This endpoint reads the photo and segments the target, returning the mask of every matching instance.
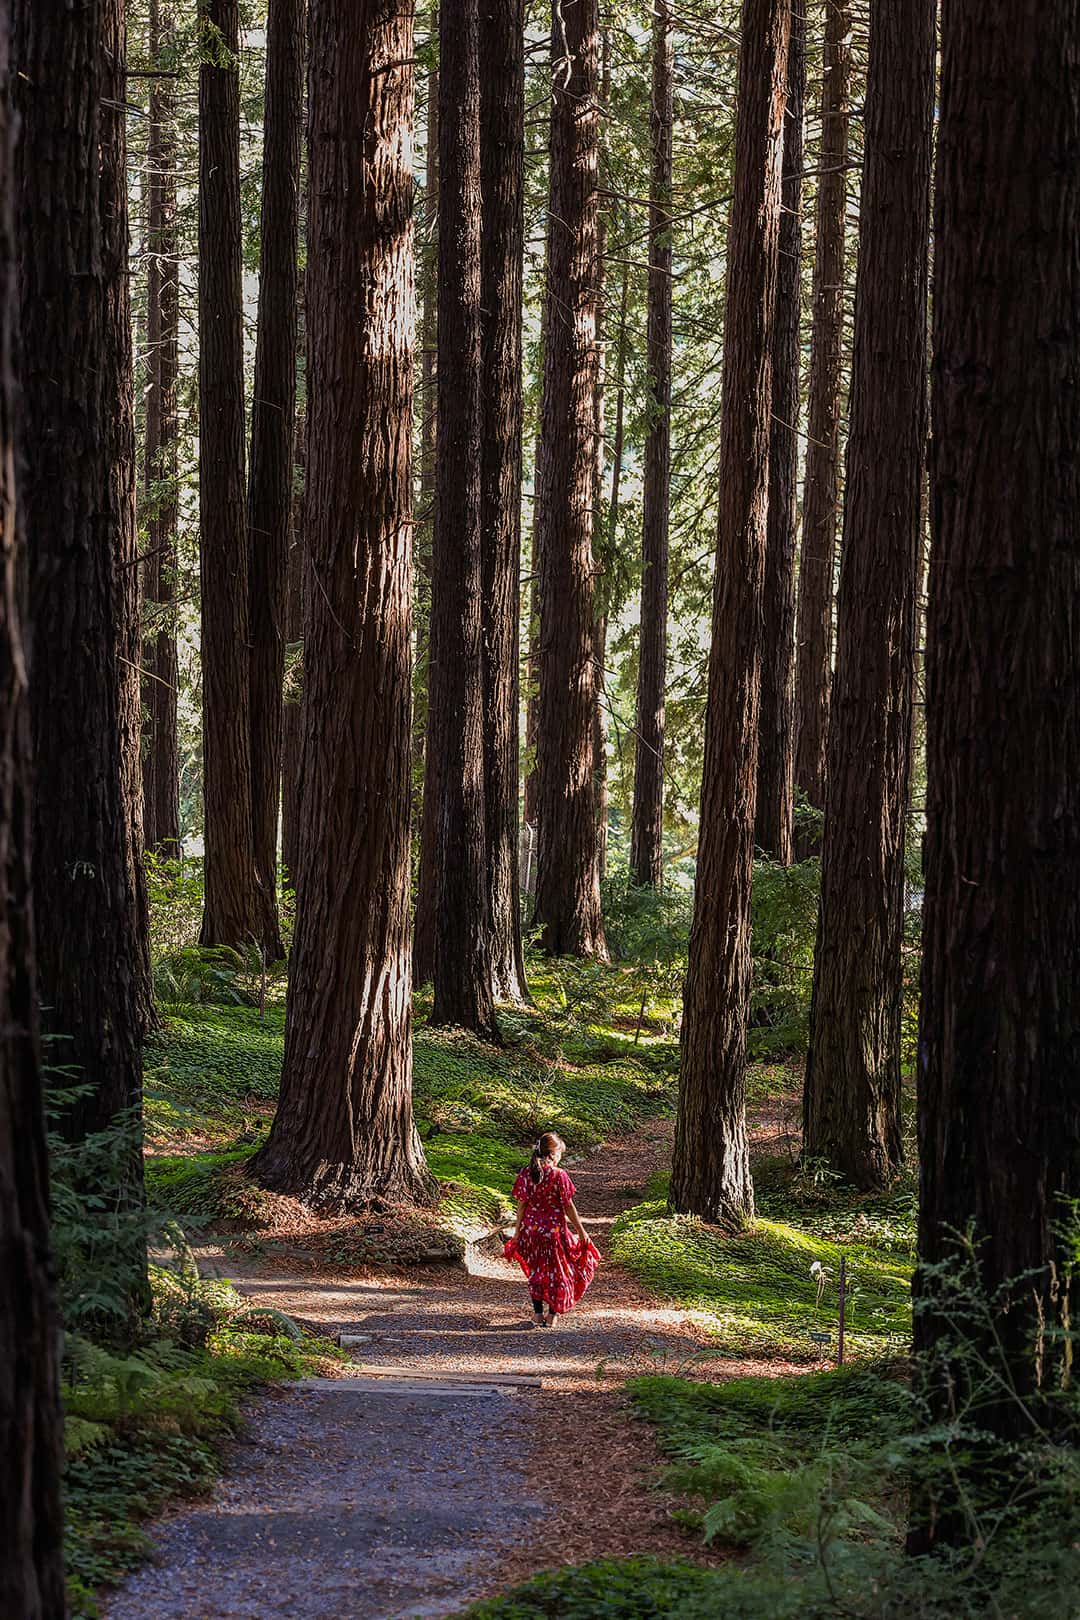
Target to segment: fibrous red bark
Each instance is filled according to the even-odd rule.
[[[790,0],[743,0],[738,87],[734,195],[729,233],[720,459],[720,500],[695,905],[685,993],[679,1104],[670,1195],[672,1207],[710,1220],[739,1221],[754,1213],[745,1111],[746,1038],[750,987],[750,904],[762,648],[761,628],[766,542],[772,329],[777,279]]]

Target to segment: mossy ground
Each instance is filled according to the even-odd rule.
[[[623,1012],[616,969],[607,976],[604,1002],[590,977],[590,998],[569,999],[559,971],[535,965],[531,978],[536,1007],[503,1011],[504,1044],[496,1049],[460,1032],[428,1027],[429,999],[418,995],[414,1033],[414,1109],[430,1167],[444,1185],[443,1213],[453,1225],[495,1223],[509,1210],[509,1190],[533,1139],[545,1128],[560,1131],[573,1154],[674,1107],[676,1047],[647,1029],[639,1039],[615,1027]],[[260,1193],[242,1177],[242,1165],[266,1133],[279,1085],[284,1041],[284,1009],[272,1003],[264,1012],[236,1005],[199,1004],[162,1007],[162,1029],[152,1040],[147,1058],[146,1111],[148,1145],[147,1181],[151,1200],[181,1216],[259,1227]]]

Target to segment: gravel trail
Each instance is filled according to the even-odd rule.
[[[618,1391],[633,1371],[684,1368],[704,1338],[683,1311],[659,1303],[608,1260],[610,1228],[669,1150],[670,1126],[658,1124],[568,1166],[578,1188],[578,1208],[605,1261],[582,1304],[555,1328],[534,1328],[523,1276],[491,1243],[470,1250],[468,1269],[331,1277],[306,1268],[303,1252],[251,1261],[213,1244],[199,1244],[202,1269],[230,1277],[251,1300],[274,1305],[327,1332],[356,1335],[351,1376],[288,1387],[254,1403],[247,1432],[210,1501],[178,1508],[153,1528],[154,1559],[105,1602],[105,1620],[422,1620],[448,1616],[493,1585],[536,1569],[617,1550],[687,1550],[649,1483],[656,1460],[648,1430],[631,1422]],[[552,1446],[567,1454],[573,1481],[547,1462]]]

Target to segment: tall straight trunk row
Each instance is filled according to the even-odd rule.
[[[384,1198],[428,1197],[432,1188],[411,1113],[412,1050],[409,958],[412,530],[412,428],[414,260],[412,180],[413,33],[411,9],[386,0],[312,0],[310,15],[307,326],[308,359],[307,454],[304,532],[310,579],[303,596],[305,656],[300,821],[296,877],[297,913],[280,1104],[269,1138],[254,1167],[264,1182],[329,1207]]]
[[[902,4],[872,10],[865,133],[836,665],[830,706],[821,889],[804,1102],[804,1148],[864,1187],[885,1183],[900,1162],[900,1036],[905,825],[910,781],[917,578],[922,537],[922,479],[925,460],[928,255],[935,41],[934,0],[903,0]]]
[[[729,231],[719,478],[720,497],[695,910],[690,942],[684,1009],[680,1094],[670,1195],[672,1207],[713,1220],[738,1221],[754,1213],[745,1112],[746,1039],[750,980],[750,908],[762,652],[761,632],[767,543],[772,346],[778,270],[790,0],[743,0],[739,62],[734,193]]]
[[[141,569],[147,626],[142,653],[144,729],[142,771],[144,844],[148,851],[175,860],[180,852],[179,773],[177,730],[177,647],[174,617],[177,592],[178,459],[179,277],[177,225],[175,99],[168,76],[150,81],[147,152],[147,320],[148,382],[145,406],[145,472],[146,550]],[[151,0],[149,16],[149,55],[160,73],[172,43],[173,24],[168,5]]]
[[[282,751],[282,691],[285,641],[283,621],[293,499],[295,410],[298,318],[298,241],[303,75],[304,0],[270,0],[267,16],[259,292],[247,505],[248,625],[250,638],[249,707],[252,830],[251,844],[261,907],[258,941],[272,959],[283,957],[276,903],[278,818]]]
[[[670,6],[666,0],[656,0],[653,28],[651,115],[652,160],[650,190],[647,350],[650,418],[644,453],[644,496],[642,542],[642,584],[630,869],[631,881],[642,887],[659,888],[663,874],[664,736],[668,590],[668,542],[671,459],[672,318],[672,227],[671,194],[673,163],[674,47]]]
[[[595,784],[596,665],[594,655],[593,500],[598,369],[597,296],[599,20],[597,0],[583,0],[555,15],[552,34],[553,97],[551,119],[545,340],[537,549],[540,557],[539,709],[537,731],[537,790],[538,852],[535,916],[544,950],[554,955],[606,956],[601,911]]]
[[[24,74],[31,63],[46,64],[45,50],[64,41],[76,70],[88,68],[95,43],[80,26],[62,37],[59,7],[7,8],[0,19],[0,1430],[5,1440],[0,1480],[0,1612],[30,1620],[61,1620],[66,1613],[60,1480],[63,1463],[63,1421],[59,1392],[59,1336],[49,1244],[49,1198],[31,890],[31,731],[28,692],[30,633],[26,604],[25,529],[19,509],[19,430],[13,356],[17,340],[16,239],[13,203],[16,126],[11,97],[13,69]],[[48,94],[32,98],[24,77],[18,98],[21,113],[35,100],[35,132],[43,137],[57,112],[66,115],[85,86],[68,77],[49,81]],[[76,157],[83,172],[91,156],[85,145],[56,149],[50,144],[43,169],[54,183],[61,178],[63,156]],[[32,190],[32,148],[20,154],[20,191]],[[51,199],[57,208],[80,198],[77,189]]]
[[[786,865],[792,860],[794,772],[794,682],[795,586],[800,385],[803,130],[806,69],[806,0],[792,0],[788,62],[778,274],[773,338],[768,520],[765,578],[755,844],[770,858]]]
[[[242,226],[240,202],[238,0],[199,0],[199,23],[207,41],[199,71],[199,256],[198,275],[200,432],[199,475],[205,899],[201,939],[204,944],[246,945],[263,942],[266,908],[253,853],[250,674],[250,582],[244,474],[246,429],[242,311]]]
[[[821,149],[816,222],[806,456],[798,594],[795,689],[796,703],[794,785],[811,807],[820,812],[824,806],[825,754],[832,660],[833,581],[839,502],[839,439],[844,342],[844,272],[846,229],[848,126],[851,71],[851,0],[827,0],[825,13],[824,70],[821,99]],[[814,851],[818,841],[812,834],[798,836],[795,852],[801,859]]]

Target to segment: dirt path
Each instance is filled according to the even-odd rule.
[[[609,1259],[611,1226],[670,1152],[670,1127],[657,1124],[567,1166],[578,1187],[578,1205],[605,1261],[583,1303],[554,1329],[533,1328],[524,1279],[493,1243],[470,1249],[467,1271],[327,1278],[296,1263],[240,1260],[219,1246],[200,1244],[202,1268],[230,1277],[253,1301],[274,1305],[329,1334],[352,1335],[355,1366],[338,1380],[312,1380],[256,1404],[248,1433],[211,1502],[176,1511],[154,1529],[155,1561],[130,1579],[105,1607],[108,1620],[389,1620],[444,1616],[493,1586],[563,1562],[634,1551],[692,1550],[650,1484],[657,1463],[650,1432],[631,1417],[620,1390],[634,1372],[685,1369],[704,1338],[684,1313],[653,1299]]]

